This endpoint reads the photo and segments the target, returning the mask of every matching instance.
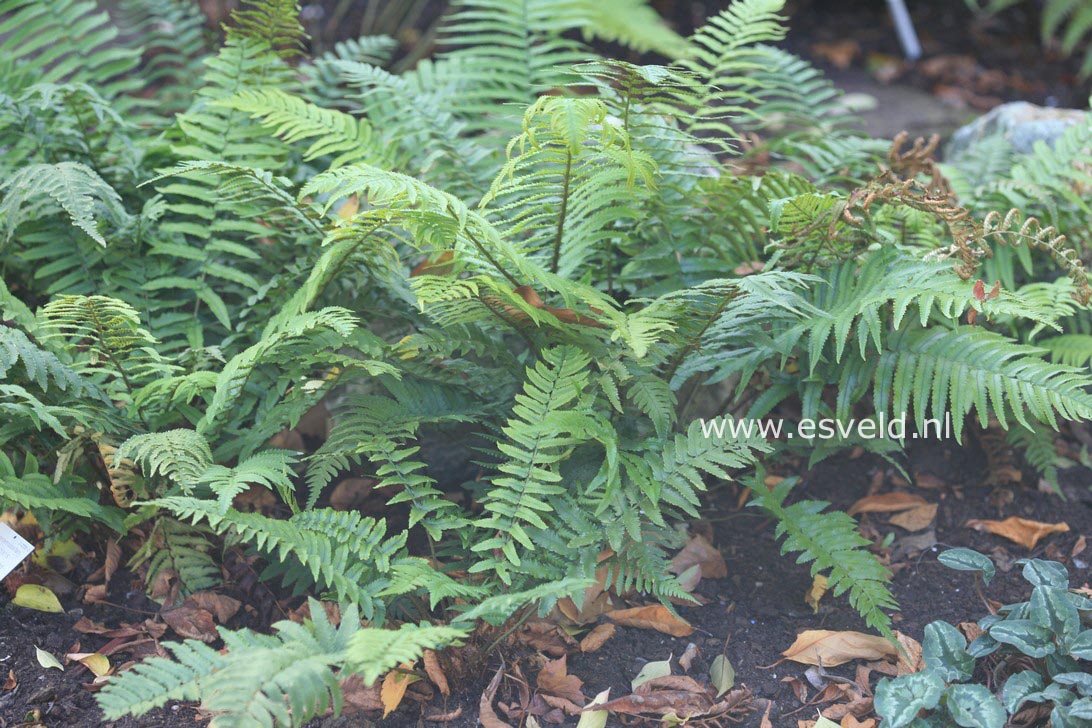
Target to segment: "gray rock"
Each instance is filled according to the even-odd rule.
[[[1072,125],[1092,123],[1092,114],[1078,109],[1065,109],[1041,107],[1025,102],[1013,102],[998,106],[983,116],[957,130],[947,148],[946,154],[949,158],[958,156],[983,139],[999,135],[1006,139],[1017,153],[1031,153],[1035,143],[1041,140],[1051,145]]]

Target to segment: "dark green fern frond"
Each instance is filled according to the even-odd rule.
[[[10,458],[0,451],[0,503],[17,506],[35,514],[41,522],[50,523],[60,516],[74,516],[96,520],[121,533],[125,531],[122,511],[112,506],[100,505],[97,490],[82,493],[63,478],[56,483],[49,475],[40,472],[38,462],[30,454],[26,458],[22,474],[17,471]]]
[[[219,103],[225,106],[248,114],[271,130],[277,137],[290,144],[310,139],[311,144],[304,152],[304,161],[332,155],[331,167],[361,161],[383,166],[386,155],[368,121],[337,110],[324,108],[275,88],[264,89],[245,89]]]
[[[753,494],[750,504],[763,509],[777,520],[775,535],[783,539],[782,552],[799,552],[798,563],[808,563],[811,576],[826,573],[830,592],[836,597],[848,592],[849,603],[862,615],[868,625],[893,640],[890,616],[885,612],[899,607],[888,588],[890,573],[867,549],[870,543],[857,532],[856,523],[850,516],[838,511],[823,512],[829,502],[806,500],[789,505],[784,504],[797,479],[787,478],[770,490],[760,479],[750,486]]]

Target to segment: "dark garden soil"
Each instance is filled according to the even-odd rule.
[[[986,613],[969,574],[946,569],[936,561],[939,549],[964,545],[993,555],[1000,572],[985,593],[988,598],[1007,603],[1028,597],[1014,560],[1032,555],[1066,561],[1075,587],[1089,583],[1092,550],[1069,556],[1081,535],[1092,536],[1092,510],[1088,499],[1092,473],[1078,466],[1061,473],[1068,499],[1039,492],[1030,473],[1023,472],[1023,483],[991,485],[984,482],[999,466],[989,467],[982,449],[972,442],[961,448],[951,443],[918,443],[903,462],[917,484],[908,485],[891,465],[870,455],[841,457],[826,461],[805,474],[792,497],[825,499],[843,510],[865,495],[903,489],[939,504],[934,529],[912,534],[886,523],[886,514],[860,515],[863,532],[880,540],[890,532],[895,538],[881,554],[896,570],[893,587],[902,609],[895,616],[895,628],[920,641],[924,625],[933,620],[972,621]],[[824,597],[816,614],[803,601],[811,582],[807,568],[779,555],[771,523],[752,509],[738,509],[739,486],[723,483],[713,488],[704,521],[693,527],[710,534],[727,561],[729,578],[703,581],[696,590],[709,602],[701,607],[679,607],[679,612],[696,628],[693,636],[677,639],[652,631],[622,628],[595,653],[569,655],[569,673],[583,679],[583,693],[589,697],[610,686],[613,697],[629,694],[629,683],[646,661],[678,658],[692,641],[700,648],[689,674],[704,680],[711,661],[724,648],[737,673],[737,683],[754,691],[756,711],[740,725],[757,727],[768,700],[773,726],[795,726],[797,718],[815,718],[816,707],[802,707],[785,677],[804,679],[805,666],[789,662],[774,665],[802,629],[865,630],[863,623],[842,598]],[[68,612],[59,616],[12,607],[6,594],[0,600],[0,684],[11,670],[17,686],[0,693],[0,726],[7,728],[36,720],[47,726],[87,726],[101,723],[92,695],[84,686],[93,679],[85,669],[69,667],[64,673],[41,668],[35,658],[36,645],[58,656],[71,651],[78,641],[83,652],[100,649],[109,638],[75,632],[73,625],[82,616],[111,625],[139,620],[155,608],[139,591],[126,595],[115,586],[109,597],[123,601],[128,610],[104,605],[81,605],[70,597],[61,599]],[[461,716],[445,725],[475,726],[479,698],[501,660],[522,666],[525,675],[532,678],[538,663],[528,648],[503,644],[480,664],[452,681],[453,696],[423,704],[408,700],[380,726],[422,726],[421,717],[462,709]],[[963,525],[969,518],[1003,519],[1013,515],[1048,523],[1067,522],[1070,532],[1048,536],[1032,552],[996,536],[979,533]],[[192,726],[200,717],[191,706],[172,704],[137,721],[119,721],[116,726]],[[323,727],[372,725],[372,721],[358,713],[338,720],[327,719],[314,722]],[[506,680],[497,693],[497,703],[513,700],[515,685]],[[852,664],[830,671],[852,678]],[[113,583],[126,583],[122,574]]]

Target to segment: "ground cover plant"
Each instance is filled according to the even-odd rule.
[[[905,444],[894,438],[774,442],[703,427],[702,417],[818,419],[909,415],[911,432],[949,415],[956,435],[997,422],[1053,478],[1052,427],[1091,414],[1089,287],[1081,258],[1087,246],[1092,128],[1075,125],[1057,145],[1020,156],[998,144],[938,165],[933,140],[874,140],[855,132],[835,90],[810,65],[773,45],[786,33],[781,1],[740,0],[686,40],[640,14],[606,13],[594,2],[463,0],[441,22],[437,52],[393,74],[389,40],[369,36],[310,58],[295,2],[256,0],[236,12],[218,40],[186,2],[122,3],[112,19],[90,2],[2,0],[0,30],[7,65],[0,76],[0,269],[0,503],[39,525],[44,553],[80,542],[112,554],[103,581],[122,564],[138,574],[152,600],[171,608],[218,587],[238,554],[307,609],[301,620],[197,636],[106,680],[96,697],[108,719],[143,714],[172,700],[200,701],[220,725],[299,725],[340,705],[347,681],[397,683],[424,656],[568,604],[583,610],[591,588],[610,596],[639,595],[674,619],[671,606],[695,601],[686,576],[670,566],[709,482],[735,478],[751,489],[751,502],[774,519],[783,546],[851,604],[878,635],[894,640],[889,575],[850,515],[793,495],[794,480],[766,481],[763,467],[803,450],[813,462],[856,446],[890,457]],[[590,28],[604,38],[667,57],[662,65],[637,65],[601,56],[575,31]],[[339,507],[332,491],[347,477],[367,479],[377,508]],[[324,427],[309,443],[298,434],[301,421],[318,411]],[[727,699],[701,708],[715,718],[737,708]]]

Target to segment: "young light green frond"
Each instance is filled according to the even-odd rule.
[[[220,727],[233,726],[251,728],[298,727],[332,707],[336,716],[343,705],[337,673],[343,669],[353,637],[360,632],[359,613],[350,605],[343,605],[341,626],[334,627],[329,621],[321,604],[312,598],[309,603],[311,618],[299,624],[286,620],[275,624],[276,636],[261,635],[249,630],[220,630],[227,650],[222,653],[196,640],[167,644],[175,660],[154,657],[111,679],[97,697],[107,719],[116,719],[127,715],[140,716],[170,700],[199,700],[204,709],[215,714],[213,724]]]
[[[868,549],[870,542],[859,534],[855,520],[840,511],[823,512],[829,504],[822,501],[803,500],[787,506],[785,502],[796,478],[788,478],[770,490],[760,479],[751,484],[752,499],[749,504],[763,509],[777,520],[775,535],[783,539],[782,552],[799,552],[798,563],[808,563],[811,576],[826,574],[829,591],[836,597],[848,592],[849,603],[862,615],[869,626],[892,640],[891,620],[886,611],[899,608],[887,585],[891,574]]]
[[[468,630],[444,626],[404,624],[399,630],[366,628],[359,630],[350,638],[345,655],[345,666],[347,670],[361,675],[366,685],[371,685],[381,676],[391,669],[406,662],[415,663],[426,649],[436,650],[457,642],[468,635]]]
[[[975,411],[982,426],[987,426],[991,413],[1007,429],[1009,416],[1025,427],[1030,427],[1025,414],[1056,429],[1058,416],[1075,421],[1092,417],[1092,396],[1085,391],[1087,377],[1078,370],[1051,364],[1040,358],[1041,349],[1019,345],[1003,336],[976,327],[962,326],[954,329],[912,329],[890,338],[874,365],[875,411],[897,414],[912,412],[920,432],[928,412],[941,420],[949,414],[956,439],[960,438],[965,416]]]
[[[199,477],[199,482],[209,487],[218,498],[221,513],[226,513],[231,506],[234,498],[252,486],[263,486],[278,493],[283,501],[294,505],[293,493],[294,489],[292,465],[296,462],[296,454],[283,450],[265,450],[250,457],[231,468],[216,464],[209,466]]]
[[[133,436],[119,446],[114,458],[119,462],[131,460],[142,467],[146,477],[162,476],[171,480],[188,493],[201,482],[202,476],[213,463],[213,458],[207,439],[195,431],[186,428]]]
[[[1064,366],[1073,367],[1086,367],[1092,364],[1092,335],[1075,333],[1045,338],[1038,341],[1036,345],[1047,351],[1051,360]]]
[[[105,248],[107,241],[99,227],[103,220],[109,220],[116,225],[123,224],[128,218],[117,192],[92,169],[79,162],[60,162],[53,164],[35,164],[22,167],[12,176],[0,183],[0,193],[4,194],[0,206],[0,216],[5,226],[5,242],[9,242],[20,225],[46,216],[59,207],[67,214],[72,224],[82,230],[90,237]]]

